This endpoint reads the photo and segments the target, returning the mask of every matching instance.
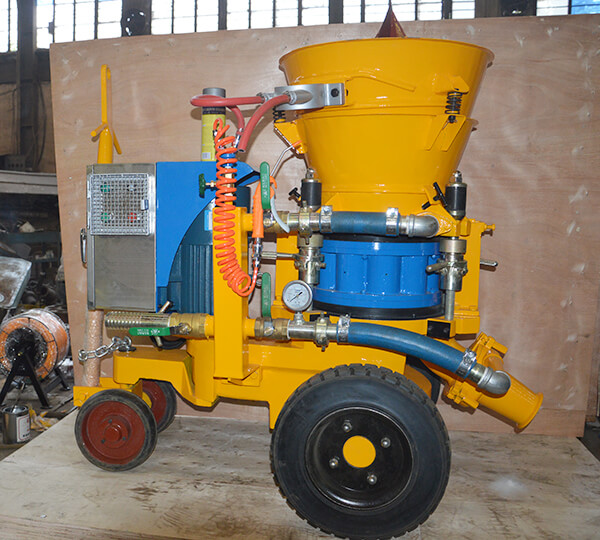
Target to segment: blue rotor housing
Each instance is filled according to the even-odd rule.
[[[325,236],[321,252],[324,257],[325,266],[320,273],[320,282],[314,291],[314,308],[337,314],[348,314],[356,318],[397,320],[416,319],[440,316],[443,312],[442,298],[438,274],[427,274],[426,267],[440,259],[439,241],[402,239],[357,235]]]

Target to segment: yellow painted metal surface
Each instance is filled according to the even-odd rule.
[[[74,406],[79,407],[89,398],[101,391],[107,389],[120,389],[132,392],[143,398],[143,393],[141,384],[141,380],[136,379],[135,383],[129,384],[119,384],[114,379],[106,377],[101,377],[99,386],[92,387],[84,386],[73,386],[73,402]]]
[[[117,153],[121,155],[121,149],[112,124],[112,87],[111,82],[112,80],[110,68],[105,64],[101,66],[101,123],[96,129],[91,132],[91,136],[95,139],[97,136],[99,139],[97,163],[113,163],[113,149],[116,149]]]
[[[134,351],[127,353],[115,352],[113,356],[113,378],[116,383],[126,385],[135,383],[142,378],[169,381],[182,396],[198,405],[209,406],[213,403],[207,400],[195,398],[195,392],[193,374],[193,358],[183,350],[169,351],[165,350],[160,351],[151,347],[139,347]],[[196,361],[202,361],[199,357]]]
[[[213,133],[213,128],[215,121],[220,120],[225,124],[225,114],[215,114],[203,112],[202,117],[201,148],[201,157],[202,161],[213,161],[216,159],[215,152],[215,147]]]
[[[343,457],[350,465],[356,468],[365,468],[370,466],[376,458],[376,451],[374,445],[366,438],[362,436],[352,436],[343,444]]]
[[[338,194],[360,196],[347,198],[347,205],[340,210],[365,210],[365,200],[373,208],[383,212],[389,206],[398,207],[401,213],[414,212],[426,199],[425,191],[436,181],[443,187],[457,167],[475,121],[469,118],[485,69],[494,57],[489,50],[469,44],[440,40],[397,38],[379,38],[370,40],[344,41],[313,45],[292,51],[280,59],[280,67],[284,72],[289,84],[344,83],[346,90],[346,105],[299,112],[296,122],[309,165],[315,169],[323,184],[324,199]],[[461,111],[455,123],[449,122],[446,107],[447,93],[456,89],[463,91]],[[407,194],[417,194],[418,205]]]
[[[247,343],[244,332],[244,324],[248,314],[248,300],[234,293],[223,278],[218,266],[217,250],[213,250],[213,281],[214,301],[215,377],[234,378],[244,378],[249,372]],[[234,245],[241,268],[248,268],[247,245],[247,234],[242,226],[243,216],[247,212],[242,208],[235,208]]]
[[[514,422],[520,430],[525,428],[536,415],[543,401],[543,394],[533,392],[510,374],[511,386],[506,395],[496,396],[481,391],[470,381],[463,381],[433,365],[428,363],[428,367],[448,384],[445,395],[457,404],[474,409],[481,405],[493,411]],[[493,338],[481,333],[470,348],[477,353],[477,362],[497,370],[503,370],[503,355],[507,352],[507,348],[499,343]],[[457,348],[463,349],[455,342],[451,344]]]

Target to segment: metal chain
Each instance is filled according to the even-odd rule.
[[[78,355],[79,362],[83,363],[92,358],[102,358],[111,354],[117,350],[129,351],[132,345],[131,339],[127,336],[123,337],[124,338],[113,337],[110,345],[103,345],[93,350],[79,350]]]

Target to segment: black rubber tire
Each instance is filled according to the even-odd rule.
[[[443,496],[448,481],[450,466],[450,442],[442,418],[430,399],[418,386],[404,376],[387,369],[369,365],[343,365],[317,374],[297,389],[284,406],[277,420],[271,443],[271,463],[274,476],[282,494],[299,516],[325,532],[353,539],[381,539],[404,534],[424,522],[435,509]],[[341,449],[347,439],[355,435],[367,438],[375,448],[376,456],[372,464],[363,469],[351,466],[343,456]],[[367,482],[372,470],[379,474],[373,487]],[[350,434],[341,427],[347,417],[352,419]],[[333,453],[339,460],[334,469],[328,459]]]
[[[158,433],[162,432],[172,424],[177,411],[177,395],[171,383],[165,381],[144,379],[142,382],[142,388],[145,394],[147,395],[151,402],[150,408],[156,420]]]
[[[143,464],[154,451],[158,437],[156,421],[150,409],[143,399],[132,393],[121,389],[109,389],[98,392],[85,401],[78,414],[75,425],[75,437],[82,454],[93,464],[102,469],[115,472],[128,470]]]

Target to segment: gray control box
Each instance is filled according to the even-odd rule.
[[[156,211],[156,173],[155,164],[96,164],[87,167],[87,249],[88,307],[92,309],[122,309],[156,311],[156,266],[155,255]]]

